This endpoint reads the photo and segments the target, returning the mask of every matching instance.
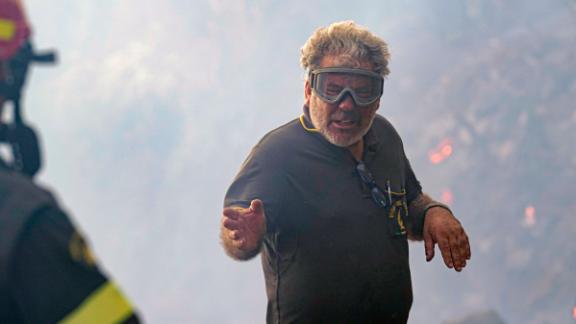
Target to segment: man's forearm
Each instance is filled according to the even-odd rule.
[[[423,230],[426,211],[432,206],[443,206],[448,209],[445,205],[438,202],[434,200],[428,195],[425,193],[423,193],[418,196],[409,204],[408,209],[408,238],[411,240],[423,240]]]

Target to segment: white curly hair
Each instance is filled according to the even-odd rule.
[[[319,67],[320,62],[323,57],[332,55],[339,56],[350,62],[357,62],[367,60],[374,64],[374,72],[378,73],[383,77],[387,76],[390,72],[388,66],[390,55],[387,43],[382,39],[371,32],[364,27],[358,25],[352,21],[342,21],[333,23],[326,27],[322,27],[316,30],[305,43],[301,49],[301,54],[300,63],[307,73]]]

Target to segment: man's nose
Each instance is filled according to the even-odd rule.
[[[338,108],[344,110],[350,110],[354,109],[356,105],[351,94],[350,93],[346,93],[344,97],[344,98],[341,99],[338,104]]]

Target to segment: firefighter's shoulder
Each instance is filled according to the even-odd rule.
[[[38,187],[22,177],[0,170],[0,289],[9,293],[0,299],[0,323],[5,319],[36,323],[138,323],[138,319],[132,305],[116,284],[101,270],[93,253],[83,234],[79,231],[49,192]],[[6,305],[18,305],[10,308]]]

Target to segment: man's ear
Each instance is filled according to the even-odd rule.
[[[305,83],[304,92],[305,99],[304,104],[309,107],[310,105],[310,101],[312,92],[309,79],[307,79]]]
[[[380,102],[381,98],[380,98],[375,102],[376,106],[375,111],[377,111],[380,107]]]

